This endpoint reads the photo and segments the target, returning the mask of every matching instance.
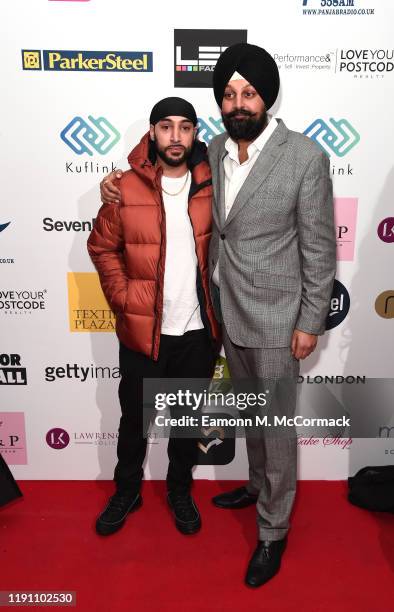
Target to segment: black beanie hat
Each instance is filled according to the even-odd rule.
[[[176,97],[168,97],[156,103],[152,109],[150,116],[150,124],[154,125],[162,119],[169,116],[179,116],[187,118],[192,122],[194,126],[197,124],[197,116],[193,105],[189,102],[182,98]]]
[[[280,80],[278,68],[274,59],[267,51],[258,46],[246,43],[238,43],[227,48],[220,56],[215,67],[213,75],[213,86],[215,98],[219,107],[221,107],[225,88],[235,71],[242,76],[254,87],[264,101],[267,110],[273,106],[279,92]]]

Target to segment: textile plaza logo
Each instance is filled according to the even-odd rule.
[[[47,432],[46,437],[46,441],[49,447],[55,450],[62,450],[67,447],[70,441],[70,437],[67,431],[61,428],[53,428]]]
[[[346,317],[350,308],[350,296],[345,286],[336,279],[335,278],[332,295],[330,302],[330,309],[326,321],[326,331],[330,330],[338,326]]]
[[[394,243],[394,217],[387,217],[381,221],[378,227],[377,232],[378,236],[383,242],[390,243]]]
[[[6,458],[9,465],[27,465],[26,437],[24,412],[0,412],[0,454]]]
[[[394,318],[394,290],[388,290],[383,292],[376,298],[375,305],[375,310],[379,316],[386,319],[390,319]]]
[[[227,47],[240,42],[247,42],[247,30],[210,30],[198,29],[200,30],[188,29],[184,30],[176,29],[174,32],[174,87],[186,87],[209,88],[212,86],[212,73],[220,55]]]
[[[73,379],[78,380],[83,383],[88,380],[108,380],[120,378],[120,372],[119,367],[101,366],[97,366],[91,363],[89,366],[83,366],[78,364],[67,363],[61,366],[53,365],[45,367],[44,376],[46,382],[54,382],[60,379]]]
[[[0,385],[27,385],[27,377],[26,368],[21,366],[21,355],[14,353],[9,354],[7,353],[0,354]]]
[[[40,311],[45,310],[46,306],[45,298],[46,298],[47,289],[33,291],[31,290],[23,290],[19,291],[13,290],[0,290],[0,312],[10,315],[20,314],[21,315],[31,314],[35,311]]]
[[[375,13],[375,8],[370,8],[360,7],[360,4],[363,4],[363,0],[338,0],[302,0],[302,15],[371,15]]]
[[[55,220],[51,217],[47,217],[42,220],[42,229],[46,232],[87,232],[85,231],[91,232],[94,226],[95,218],[93,218],[90,220]]]
[[[22,49],[22,66],[23,70],[34,70],[73,72],[79,71],[100,72],[153,72],[153,56],[152,52],[144,51],[122,52],[124,51],[87,51],[65,50],[28,50]]]
[[[347,73],[351,75],[355,78],[383,78],[386,74],[393,73],[394,69],[394,49],[341,49],[336,52],[335,72],[342,73]]]
[[[88,115],[88,122],[79,116],[74,117],[61,132],[60,136],[63,141],[72,151],[78,155],[86,154],[92,156],[95,152],[101,155],[105,155],[120,141],[120,134],[112,124],[104,117],[98,117],[96,120],[92,115]]]
[[[115,315],[110,308],[102,291],[97,273],[86,273],[72,272],[67,274],[69,309],[69,324],[71,332],[115,332]]]
[[[210,116],[207,121],[199,117],[197,125],[198,131],[198,138],[204,142],[208,145],[213,138],[218,135],[224,132],[225,130],[223,123],[222,118],[215,119],[214,117]]]
[[[358,199],[356,198],[334,198],[334,207],[337,245],[337,261],[353,261],[354,257],[355,237],[357,217]]]
[[[303,133],[316,142],[323,151],[330,157],[332,153],[339,157],[344,157],[357,145],[360,140],[360,135],[350,123],[345,119],[336,120],[331,117],[328,123],[319,117],[309,125]]]

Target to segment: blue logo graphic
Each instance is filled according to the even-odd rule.
[[[7,222],[9,223],[1,224],[0,225],[0,232],[1,232],[7,228],[10,224],[12,222]]]
[[[217,135],[223,133],[225,129],[221,118],[215,119],[210,116],[207,123],[203,118],[198,118],[197,129],[198,127],[198,135],[199,139],[207,144]]]
[[[60,135],[62,139],[76,154],[81,155],[85,153],[92,156],[94,152],[105,155],[116,145],[120,138],[120,134],[106,118],[102,117],[95,118],[89,114],[89,122],[85,121],[82,117],[78,116],[74,117],[62,131]]]
[[[329,124],[319,118],[314,121],[303,133],[316,142],[325,153],[329,156],[333,153],[339,157],[345,156],[360,140],[360,135],[346,119],[342,119],[336,120],[330,117]]]

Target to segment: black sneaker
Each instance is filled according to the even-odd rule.
[[[109,502],[104,510],[97,519],[96,524],[96,532],[100,535],[109,535],[114,533],[122,527],[129,513],[136,511],[142,504],[142,498],[139,493],[133,496],[127,495],[123,495],[119,493],[115,493],[109,500]]]
[[[171,509],[175,519],[175,524],[177,528],[182,534],[187,535],[196,533],[201,527],[201,517],[193,499],[190,494],[182,494],[175,492],[169,492],[167,497],[168,503]]]

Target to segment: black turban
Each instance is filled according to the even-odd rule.
[[[273,105],[279,92],[280,80],[278,68],[274,59],[267,51],[258,46],[246,43],[239,43],[229,47],[222,53],[217,62],[213,75],[213,86],[215,98],[219,107],[221,107],[225,88],[235,71],[242,76],[254,87],[264,101],[267,110]]]
[[[184,99],[177,97],[168,97],[158,102],[152,109],[150,116],[150,124],[154,125],[162,119],[169,116],[179,116],[187,118],[192,122],[194,126],[197,124],[197,116],[193,105]]]

